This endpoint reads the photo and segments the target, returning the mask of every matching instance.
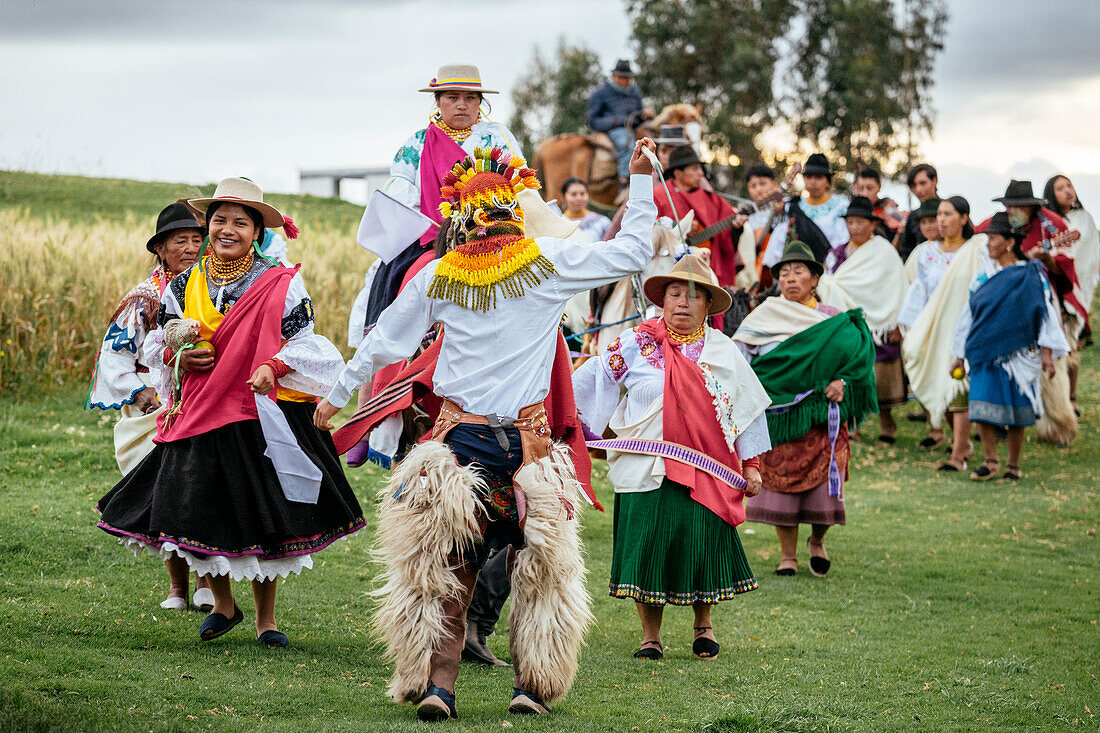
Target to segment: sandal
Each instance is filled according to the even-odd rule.
[[[922,449],[928,451],[933,451],[944,445],[946,441],[944,436],[937,438],[929,436],[919,442],[918,446]]]
[[[880,434],[877,439],[878,442],[884,445],[894,445],[897,437],[883,434]]]
[[[458,718],[456,708],[455,695],[437,686],[429,685],[419,700],[417,710],[417,716],[420,720],[429,722]]]
[[[794,576],[797,572],[797,558],[781,558],[780,567],[774,571],[776,576]],[[788,563],[786,562],[793,563],[793,566],[783,567],[783,563]]]
[[[534,693],[513,687],[513,697],[508,709],[508,713],[537,715],[551,712],[551,708],[547,705]]]
[[[634,658],[654,660],[655,661],[663,658],[663,645],[658,641],[643,642],[642,647],[632,654]]]
[[[1019,467],[1017,466],[1006,465],[1006,469],[1002,478],[1013,481],[1017,481],[1021,479],[1023,475]]]
[[[234,614],[232,618],[228,618],[222,614],[218,613],[211,613],[204,620],[200,628],[200,637],[202,641],[209,641],[217,638],[225,634],[242,621],[244,617],[240,609],[235,604]]]
[[[278,648],[287,647],[289,643],[288,637],[283,633],[276,630],[267,630],[258,636],[257,641],[269,648]]]
[[[719,643],[711,639],[697,635],[693,642],[692,649],[693,656],[698,659],[708,660],[712,660],[716,658],[720,649]],[[697,634],[701,631],[711,630],[712,626],[706,626],[702,627],[692,627]]]
[[[807,545],[810,555],[810,560],[809,562],[812,575],[816,577],[825,577],[831,566],[831,561],[826,557],[822,555],[815,556],[813,553],[814,547],[808,538]],[[824,544],[823,542],[818,546],[821,552],[824,552]]]
[[[986,481],[995,478],[995,473],[999,470],[1000,466],[999,461],[993,460],[986,460],[976,470],[971,473],[970,479],[976,481]]]
[[[968,465],[966,460],[963,460],[961,468],[951,463],[947,460],[940,463],[936,470],[943,472],[958,472],[965,471]]]

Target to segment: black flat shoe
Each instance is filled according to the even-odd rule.
[[[944,438],[937,439],[929,436],[919,442],[918,446],[922,449],[928,451],[933,451],[946,444]]]
[[[976,469],[971,474],[969,479],[976,481],[986,481],[995,478],[995,473],[1001,467],[998,461],[985,461]]]
[[[1006,470],[1002,478],[1011,481],[1019,481],[1023,475],[1019,467],[1013,466],[1006,466]]]
[[[200,628],[200,637],[202,641],[209,641],[217,638],[225,634],[242,621],[244,617],[239,607],[235,607],[235,611],[232,618],[228,618],[222,614],[218,613],[211,613],[204,620]]]
[[[693,656],[698,659],[709,660],[715,659],[719,653],[720,647],[719,643],[711,639],[699,635],[694,641],[692,647]],[[708,630],[712,627],[694,627],[694,631],[703,631]]]
[[[278,648],[287,647],[289,643],[288,637],[280,631],[274,630],[268,630],[259,635],[258,641],[269,648]]]
[[[458,718],[456,707],[455,695],[437,686],[429,685],[418,703],[417,716],[420,720],[430,722]]]
[[[780,568],[774,571],[774,574],[778,576],[795,576],[797,572],[796,568],[791,568]]]
[[[645,642],[643,646],[631,655],[635,658],[654,660],[663,659],[663,645],[659,642]],[[649,645],[656,645],[654,646],[647,646]]]
[[[891,445],[895,444],[896,440],[895,436],[879,435],[877,439],[879,443],[886,445]]]

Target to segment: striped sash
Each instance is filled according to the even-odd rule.
[[[648,439],[612,439],[585,442],[589,448],[657,456],[674,460],[701,470],[718,480],[736,489],[743,491],[747,485],[745,479],[733,469],[696,450],[672,442]]]

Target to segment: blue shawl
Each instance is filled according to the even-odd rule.
[[[971,294],[969,303],[972,316],[972,324],[965,345],[965,355],[971,365],[992,364],[1001,358],[1037,343],[1043,316],[1046,306],[1043,268],[1037,261],[1030,261],[1026,265],[1005,267]]]

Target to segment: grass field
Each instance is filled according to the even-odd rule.
[[[691,612],[674,608],[665,615],[666,659],[654,663],[631,659],[640,636],[633,604],[606,597],[611,553],[611,515],[587,512],[584,533],[596,617],[575,687],[550,717],[523,720],[507,716],[511,674],[464,665],[457,687],[461,730],[517,729],[567,731],[971,731],[1100,730],[1100,662],[1096,476],[1100,461],[1100,348],[1085,351],[1081,379],[1082,431],[1069,449],[1026,443],[1023,482],[978,484],[932,472],[932,457],[915,449],[924,427],[902,421],[898,444],[888,449],[855,444],[847,499],[849,526],[832,529],[827,540],[834,567],[825,580],[809,576],[803,544],[799,576],[777,579],[778,543],[766,525],[742,525],[742,540],[762,587],[719,606],[714,616],[722,653],[713,663],[690,658]],[[410,706],[398,707],[383,697],[388,668],[367,632],[367,597],[377,574],[368,557],[372,527],[318,554],[314,570],[280,583],[279,623],[292,639],[287,650],[261,649],[248,622],[211,644],[198,642],[199,613],[162,611],[168,576],[153,558],[135,558],[95,526],[95,501],[119,479],[111,450],[112,415],[81,411],[84,383],[104,319],[141,271],[141,248],[160,206],[190,192],[188,186],[0,173],[0,230],[7,234],[0,256],[0,340],[0,396],[0,731],[422,730]],[[302,250],[324,333],[342,344],[343,322],[367,261],[351,240],[359,209],[340,202],[295,197],[275,200],[303,223]],[[347,472],[369,516],[384,471],[364,467]],[[610,508],[614,499],[597,463],[597,491]],[[238,585],[238,600],[248,619],[253,608],[246,585]],[[507,652],[505,635],[489,639],[499,655]]]
[[[714,663],[690,658],[690,612],[675,608],[666,615],[666,658],[657,664],[631,659],[639,633],[632,603],[607,598],[611,516],[587,513],[585,539],[598,624],[590,634],[576,686],[545,720],[507,719],[510,674],[464,665],[458,687],[462,731],[512,726],[530,730],[877,731],[1098,730],[1094,712],[1100,703],[1097,580],[1097,351],[1085,353],[1083,406],[1088,411],[1082,435],[1068,450],[1026,444],[1024,482],[975,484],[958,477],[940,478],[914,446],[921,429],[903,422],[900,444],[887,450],[856,444],[847,498],[850,523],[828,535],[834,568],[826,579],[813,579],[805,569],[789,580],[772,575],[779,551],[770,527],[744,524],[742,537],[762,587],[719,606],[714,621],[723,652]],[[397,707],[383,697],[387,668],[367,633],[367,593],[375,573],[367,557],[370,529],[319,554],[314,570],[280,583],[279,619],[293,646],[281,651],[260,649],[247,622],[219,641],[203,644],[196,637],[202,614],[161,611],[167,575],[151,557],[134,558],[95,526],[94,503],[118,478],[110,447],[110,417],[79,411],[80,394],[66,391],[49,398],[0,405],[0,444],[2,448],[0,526],[0,730],[418,730],[412,707]],[[365,507],[384,476],[377,469],[348,471]],[[239,600],[248,618],[252,599],[242,585]],[[506,654],[506,638],[490,637],[497,654]],[[612,505],[608,484],[597,482],[602,502]]]

